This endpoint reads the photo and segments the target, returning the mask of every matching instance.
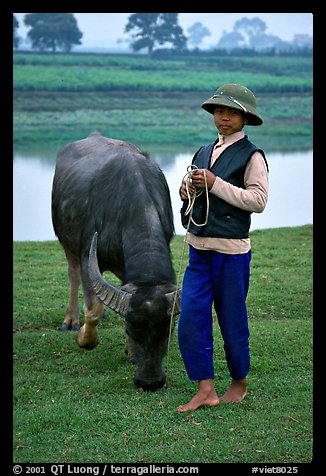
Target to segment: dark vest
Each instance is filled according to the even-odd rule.
[[[263,156],[268,167],[264,152],[248,140],[247,135],[225,149],[221,154],[212,167],[210,167],[210,161],[213,149],[217,141],[206,146],[201,147],[194,156],[192,163],[201,169],[207,169],[224,180],[238,187],[245,188],[244,181],[244,175],[247,164],[254,152],[259,151]],[[209,209],[208,222],[204,227],[199,227],[191,222],[189,227],[189,231],[196,235],[206,237],[234,238],[239,239],[244,238],[248,238],[251,221],[251,212],[246,211],[232,205],[211,193],[209,195]],[[196,200],[193,208],[192,217],[197,224],[204,223],[206,216],[206,194],[202,193]],[[184,216],[189,201],[184,201],[181,212],[182,225],[187,229],[190,215]]]

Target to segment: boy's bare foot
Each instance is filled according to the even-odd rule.
[[[207,379],[209,380],[204,380],[199,382],[199,389],[195,396],[190,400],[187,404],[178,406],[177,409],[180,413],[181,412],[193,411],[203,406],[216,406],[220,403],[211,379]]]
[[[220,401],[228,403],[236,403],[240,402],[244,399],[247,394],[247,387],[246,378],[239,380],[232,379],[231,385],[230,386],[223,396],[221,397]]]

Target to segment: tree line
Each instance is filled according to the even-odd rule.
[[[191,52],[196,53],[205,36],[211,36],[210,32],[201,22],[196,22],[187,29],[188,37],[184,33],[182,28],[178,23],[178,13],[134,13],[129,16],[124,32],[130,34],[130,46],[133,52],[146,51],[150,58],[155,54],[173,53],[182,54]],[[229,53],[235,50],[269,51],[284,52],[312,50],[312,38],[307,35],[296,35],[295,41],[291,43],[282,40],[274,35],[268,35],[266,31],[267,27],[265,22],[257,17],[250,19],[245,17],[235,22],[232,32],[224,32],[216,46],[219,50]],[[83,33],[79,30],[77,22],[72,13],[29,13],[24,16],[24,24],[30,28],[27,34],[33,50],[70,53],[73,47],[82,44]],[[14,49],[18,49],[20,45],[20,39],[17,33],[19,26],[17,18],[13,14],[13,43]]]

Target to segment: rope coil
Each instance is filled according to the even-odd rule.
[[[196,189],[192,196],[191,196],[189,188],[194,172],[199,169],[196,165],[192,164],[187,167],[187,172],[184,176],[182,180],[186,182],[186,190],[188,198],[188,204],[187,208],[185,212],[185,216],[189,215],[189,220],[188,222],[187,233],[189,228],[190,222],[199,227],[205,226],[208,222],[209,206],[209,192],[207,183],[206,172],[204,168],[203,170],[205,183],[206,203],[206,215],[204,223],[199,224],[195,222],[192,216],[193,209],[196,198],[203,194],[203,189]]]

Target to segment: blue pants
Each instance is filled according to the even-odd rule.
[[[250,366],[249,335],[248,318],[246,304],[249,282],[251,253],[233,255],[220,253],[215,251],[198,250],[189,245],[189,263],[185,271],[182,290],[181,309],[178,326],[178,338],[180,350],[188,376],[190,380],[202,380],[214,377],[213,350],[213,326],[212,309],[213,303],[216,312],[221,333],[223,338],[226,360],[231,377],[238,380],[247,376]]]

